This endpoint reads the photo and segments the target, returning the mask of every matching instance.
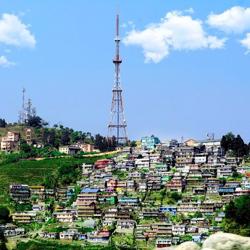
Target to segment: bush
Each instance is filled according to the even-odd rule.
[[[180,193],[176,192],[171,192],[170,194],[170,198],[171,198],[177,202],[178,201],[182,199],[182,195]]]

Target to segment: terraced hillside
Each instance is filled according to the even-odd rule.
[[[77,164],[86,163],[94,163],[96,160],[106,158],[111,156],[113,154],[104,154],[97,156],[89,156],[78,158],[69,157],[67,158],[59,158],[39,160],[22,160],[16,163],[2,164],[0,166],[0,205],[9,205],[8,193],[9,185],[13,183],[21,183],[31,185],[36,185],[44,183],[45,176],[51,174],[57,170],[62,164],[69,166]]]

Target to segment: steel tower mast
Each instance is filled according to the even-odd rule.
[[[122,145],[123,145],[128,142],[126,127],[127,129],[127,124],[125,119],[124,112],[122,93],[122,91],[120,79],[120,64],[122,63],[122,59],[120,57],[120,42],[121,40],[119,34],[119,15],[117,15],[116,18],[116,38],[115,36],[116,52],[115,57],[113,60],[113,62],[115,66],[115,81],[114,86],[112,92],[113,93],[111,111],[111,120],[108,126],[109,130],[109,137],[115,137],[117,145],[117,146]]]
[[[26,120],[26,114],[25,99],[25,94],[26,90],[24,87],[22,90],[22,108],[20,112],[19,113],[19,122],[22,124],[24,124]]]

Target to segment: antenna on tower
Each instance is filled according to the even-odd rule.
[[[127,129],[127,124],[125,119],[124,112],[122,93],[122,90],[120,80],[120,64],[122,63],[122,59],[120,57],[120,47],[119,26],[119,14],[117,14],[116,17],[116,34],[115,39],[116,49],[115,58],[114,56],[113,62],[115,66],[115,83],[112,92],[113,93],[111,111],[112,115],[111,120],[108,126],[109,130],[109,138],[115,137],[116,142],[117,146],[125,144],[128,141],[126,127]]]
[[[30,98],[28,99],[27,108],[27,118],[28,120],[31,116],[32,110],[32,102]]]
[[[208,140],[214,140],[215,138],[215,134],[213,133],[207,133],[207,136]]]
[[[24,88],[22,88],[22,107],[20,112],[19,113],[19,123],[24,124],[25,122],[25,117],[26,113],[25,106],[25,97],[26,89]]]
[[[25,124],[31,116],[32,117],[36,115],[36,110],[33,106],[32,104],[32,100],[29,98],[26,104],[26,90],[24,87],[22,90],[22,108],[20,112],[19,113],[19,123],[21,124]]]
[[[25,108],[25,94],[26,90],[24,87],[22,90],[22,105],[23,111]]]

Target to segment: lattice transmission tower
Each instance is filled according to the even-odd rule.
[[[115,77],[114,86],[112,92],[113,93],[111,111],[111,120],[108,126],[109,132],[108,134],[109,138],[115,137],[116,142],[117,146],[126,144],[128,142],[127,131],[127,124],[125,119],[123,102],[122,91],[121,83],[120,78],[120,66],[122,62],[122,60],[120,57],[120,42],[121,40],[119,34],[119,15],[117,15],[116,18],[116,34],[115,39],[116,51],[115,56],[113,60],[113,62],[115,66]]]

